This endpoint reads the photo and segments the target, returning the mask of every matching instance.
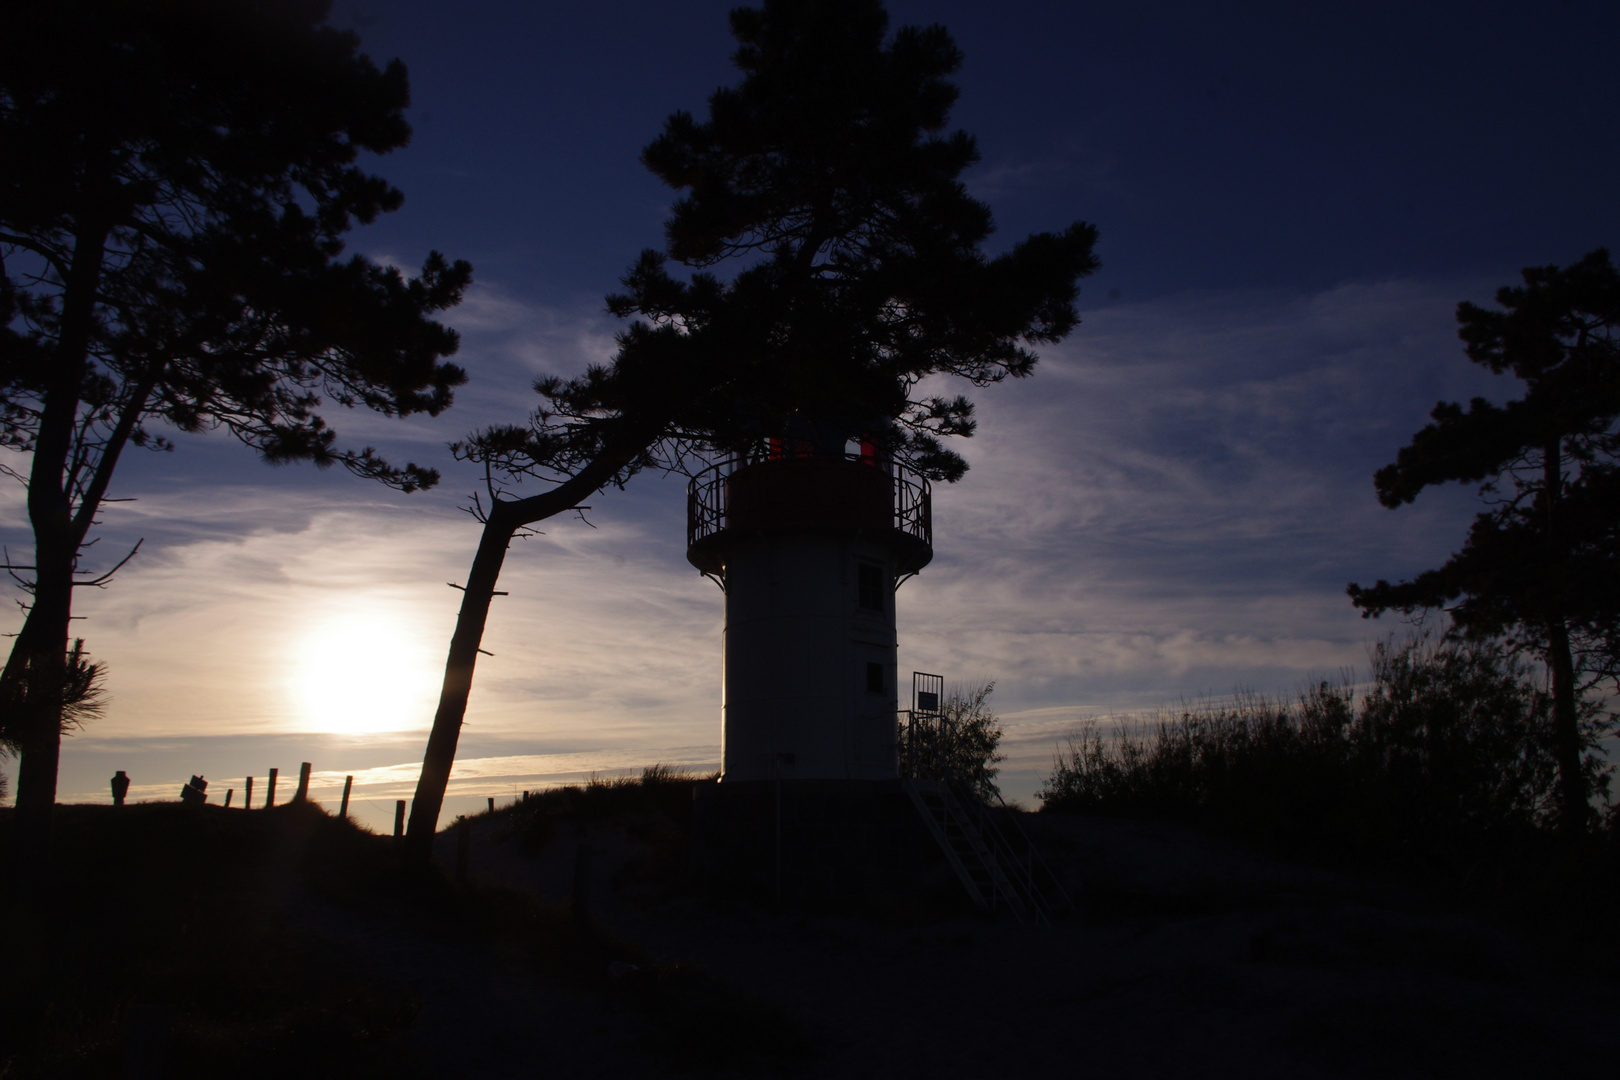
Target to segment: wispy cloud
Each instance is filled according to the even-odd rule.
[[[1472,375],[1448,328],[1455,289],[1393,283],[1348,287],[1313,297],[1210,295],[1101,311],[1031,379],[981,392],[981,432],[967,451],[974,468],[960,485],[935,492],[936,564],[902,590],[902,650],[921,667],[1001,673],[1008,697],[1022,708],[1067,701],[1123,704],[1242,683],[1270,688],[1361,660],[1362,641],[1383,628],[1360,621],[1342,594],[1348,580],[1411,573],[1442,557],[1458,539],[1468,512],[1465,492],[1392,513],[1372,499],[1370,476],[1420,424],[1436,397],[1478,392],[1486,378]]]
[[[1369,477],[1421,423],[1436,397],[1465,397],[1490,385],[1461,359],[1449,322],[1459,285],[1395,282],[1348,286],[1318,295],[1204,294],[1093,312],[1068,345],[1050,351],[1033,379],[978,391],[982,434],[963,445],[973,467],[964,482],[935,491],[936,562],[899,591],[901,664],[958,678],[994,677],[1017,759],[1008,769],[1028,796],[1061,730],[1081,718],[1245,686],[1281,693],[1364,660],[1365,642],[1388,628],[1360,620],[1342,595],[1346,580],[1411,574],[1445,557],[1473,512],[1465,492],[1438,496],[1394,513],[1375,504]],[[146,534],[149,545],[110,589],[81,598],[82,631],[110,667],[113,708],[94,734],[102,740],[323,730],[298,694],[311,639],[336,625],[357,654],[354,678],[412,685],[367,726],[425,735],[456,607],[479,527],[458,510],[455,489],[406,498],[352,481],[269,485],[164,486],[112,514],[115,538]],[[556,518],[510,552],[479,665],[466,734],[482,748],[457,771],[467,784],[564,776],[658,760],[711,761],[718,748],[720,594],[684,563],[681,484],[648,477],[595,499],[590,523]],[[510,375],[515,336],[549,325],[557,356],[578,360],[600,346],[590,318],[541,315],[498,295],[475,313],[492,363]],[[418,756],[390,746],[359,767],[374,793],[394,792]],[[359,664],[368,624],[414,676],[379,675]],[[63,789],[102,790],[105,777],[88,775]],[[77,774],[70,743],[63,774]]]
[[[1114,154],[1070,140],[1051,147],[1044,153],[1034,156],[993,159],[973,168],[966,176],[967,185],[976,199],[997,200],[1037,192],[1044,193],[1055,187],[1081,186],[1090,191],[1114,190],[1117,162]]]
[[[588,364],[608,361],[616,350],[614,335],[622,324],[608,315],[600,302],[593,308],[563,309],[522,299],[497,284],[475,284],[464,303],[452,312],[446,320],[464,335],[463,351],[480,365],[517,363],[509,375],[524,378],[543,373],[566,374],[582,371]]]

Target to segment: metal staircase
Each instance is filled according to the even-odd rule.
[[[1074,904],[1009,807],[995,794],[996,807],[990,807],[978,793],[984,787],[952,753],[951,722],[938,711],[942,678],[915,673],[913,701],[926,707],[902,712],[899,730],[899,754],[902,784],[945,857],[975,905],[988,912],[1010,911],[1019,920],[1049,925],[1055,916],[1074,913]]]
[[[1027,918],[1029,909],[1018,889],[1008,877],[984,832],[973,820],[973,816],[954,795],[948,784],[938,781],[906,779],[904,786],[944,855],[976,905],[988,911],[1011,910],[1021,921]]]

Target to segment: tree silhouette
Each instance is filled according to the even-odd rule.
[[[731,450],[763,437],[817,430],[839,436],[869,435],[934,479],[955,480],[967,466],[939,437],[971,435],[974,423],[968,398],[917,394],[929,375],[956,375],[980,386],[1032,372],[1036,345],[1059,340],[1076,325],[1077,280],[1096,270],[1094,227],[1076,223],[1061,233],[1034,235],[993,259],[980,250],[993,229],[989,208],[968,195],[958,176],[979,157],[971,135],[945,131],[961,55],[943,27],[902,28],[889,39],[887,14],[876,0],[774,0],[730,13],[741,83],[713,93],[707,122],[677,111],[641,156],[645,165],[682,195],[666,225],[666,251],[644,250],[607,303],[610,313],[630,319],[614,359],[573,379],[544,378],[535,387],[546,402],[529,423],[483,430],[456,450],[485,465],[491,480],[483,534],[466,589],[411,817],[407,857],[426,863],[453,760],[488,606],[507,546],[517,531],[645,468],[681,470],[690,453]],[[556,484],[549,492],[521,499],[505,499],[495,480],[538,476]],[[669,274],[670,259],[695,269],[688,281]],[[725,280],[710,268],[742,265]]]
[[[87,723],[102,716],[106,708],[105,662],[91,661],[84,647],[83,638],[74,640],[66,655],[63,670],[64,681],[60,694],[59,728],[63,734],[80,729]],[[28,709],[28,701],[8,699],[0,701],[0,707],[9,715],[15,715]],[[0,751],[16,754],[21,749],[6,731],[0,729]],[[5,686],[6,691],[26,696],[34,683],[23,678]]]
[[[1431,422],[1374,479],[1380,501],[1391,509],[1412,501],[1427,486],[1448,482],[1478,483],[1491,508],[1476,517],[1463,547],[1442,566],[1406,582],[1348,586],[1353,603],[1368,617],[1387,610],[1446,609],[1458,634],[1474,640],[1503,636],[1513,648],[1539,656],[1549,672],[1553,702],[1552,733],[1559,770],[1559,819],[1563,829],[1583,829],[1593,813],[1588,800],[1596,764],[1582,756],[1596,732],[1582,721],[1581,697],[1595,682],[1620,676],[1620,342],[1620,275],[1601,248],[1568,267],[1526,267],[1523,287],[1504,287],[1496,293],[1500,311],[1461,303],[1457,316],[1468,357],[1498,374],[1510,371],[1526,385],[1524,397],[1499,407],[1484,399],[1435,405]]]
[[[939,708],[941,723],[939,752],[944,760],[946,775],[964,779],[978,798],[987,803],[1002,797],[995,780],[1005,756],[999,749],[1004,733],[1001,720],[988,702],[996,684],[989,680],[972,684],[953,685],[946,692]]]
[[[435,482],[436,472],[411,464],[396,468],[368,449],[342,449],[319,410],[324,401],[396,415],[443,410],[465,374],[444,360],[458,346],[455,334],[429,317],[459,302],[471,269],[432,253],[415,279],[361,258],[341,259],[345,231],[401,204],[401,192],[354,165],[360,150],[384,153],[407,142],[408,78],[398,60],[381,70],[358,51],[355,35],[325,26],[326,0],[181,0],[157,5],[95,0],[11,6],[0,42],[0,442],[32,456],[24,480],[35,544],[33,600],[3,672],[3,700],[29,704],[4,716],[5,736],[23,749],[16,792],[19,829],[41,851],[54,801],[71,599],[76,582],[82,553],[124,449],[170,449],[157,424],[188,432],[223,428],[271,462],[333,463],[407,491]]]

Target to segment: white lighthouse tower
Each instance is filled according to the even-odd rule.
[[[825,444],[811,439],[771,439],[696,476],[689,485],[688,560],[724,589],[722,785],[760,781],[893,780],[898,774],[895,733],[897,646],[894,595],[897,585],[932,560],[929,482],[888,458],[870,442]]]
[[[966,898],[982,909],[1047,920],[1059,908],[1073,908],[1062,886],[1011,818],[1000,825],[940,749],[947,722],[939,712],[938,676],[918,676],[902,764],[897,725],[895,588],[933,558],[929,482],[888,458],[872,443],[834,438],[769,439],[701,473],[688,486],[688,560],[724,590],[721,783],[693,788],[691,867],[708,880],[811,910],[926,910],[957,882]]]

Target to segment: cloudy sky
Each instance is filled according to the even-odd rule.
[[[1008,734],[1007,790],[1027,800],[1077,722],[1247,688],[1281,695],[1364,662],[1367,644],[1402,625],[1362,621],[1343,595],[1346,582],[1411,575],[1446,557],[1475,511],[1469,491],[1437,491],[1394,513],[1375,503],[1370,477],[1422,423],[1436,399],[1515,393],[1463,359],[1452,322],[1458,300],[1484,301],[1528,264],[1566,263],[1620,239],[1613,126],[1620,90],[1609,56],[1620,14],[1599,3],[1083,4],[891,2],[894,24],[943,22],[966,54],[955,124],[977,135],[983,157],[966,181],[997,212],[997,246],[1080,219],[1100,227],[1103,269],[1083,286],[1083,325],[1024,381],[976,392],[981,422],[965,480],[935,491],[935,562],[899,592],[901,667],[993,681]],[[334,9],[378,60],[401,56],[413,77],[412,146],[374,164],[407,195],[403,210],[353,236],[353,249],[410,268],[432,248],[473,262],[478,284],[450,318],[472,380],[443,418],[396,424],[358,413],[330,417],[344,438],[443,468],[441,488],[407,497],[338,473],[268,468],[222,438],[181,438],[175,454],[138,456],[123,466],[95,555],[108,565],[141,537],[141,553],[107,589],[78,597],[78,632],[109,666],[110,713],[64,747],[62,799],[102,799],[114,768],[130,772],[137,796],[172,798],[189,773],[207,774],[212,792],[311,760],[323,798],[353,772],[361,816],[379,828],[414,785],[450,631],[478,529],[463,509],[479,477],[449,460],[444,444],[482,423],[522,419],[536,373],[571,373],[611,354],[615,326],[600,302],[641,247],[657,246],[670,195],[636,160],[674,108],[702,112],[708,92],[734,80],[723,3],[365,2]],[[662,761],[711,768],[718,759],[720,593],[684,562],[682,481],[649,476],[595,499],[588,521],[554,519],[510,556],[485,644],[446,815],[525,788]],[[0,490],[0,536],[14,557],[30,549],[20,490]]]

